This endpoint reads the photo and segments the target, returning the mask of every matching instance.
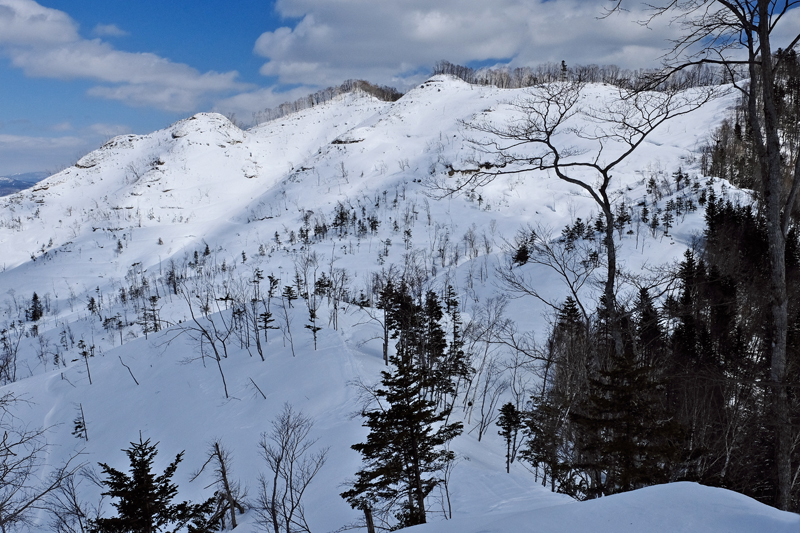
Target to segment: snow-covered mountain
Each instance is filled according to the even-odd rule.
[[[374,274],[391,270],[415,272],[435,291],[453,284],[466,317],[479,315],[502,291],[496,274],[517,231],[526,224],[552,228],[555,237],[567,223],[594,218],[598,210],[586,193],[541,171],[499,178],[484,187],[441,199],[430,188],[430,182],[455,180],[477,154],[464,124],[484,116],[503,121],[513,113],[507,103],[525,92],[475,86],[439,75],[390,104],[357,92],[243,132],[218,114],[199,114],[149,135],[117,137],[63,171],[9,197],[0,198],[1,323],[18,346],[12,382],[3,389],[30,400],[14,413],[30,427],[47,427],[48,450],[42,473],[77,453],[89,467],[101,461],[124,471],[128,461],[120,451],[141,435],[159,443],[161,469],[182,449],[187,453],[176,477],[182,498],[197,500],[208,496],[208,478],[189,479],[205,463],[208,444],[217,437],[231,450],[235,475],[254,497],[265,465],[258,452],[258,441],[287,401],[313,419],[317,447],[329,447],[328,460],[306,495],[306,516],[313,532],[334,531],[360,518],[338,495],[361,464],[351,445],[364,439],[357,382],[375,383],[384,364],[377,323],[365,310],[347,302],[321,302],[317,348],[307,328],[308,312],[300,303],[280,317],[261,356],[241,338],[230,342],[220,368],[210,362],[192,336],[190,303],[174,290],[173,280],[214,289],[209,309],[230,320],[227,297],[253,293],[257,272],[280,279],[279,287],[294,284],[297,272],[343,276],[351,299],[370,294]],[[539,485],[524,464],[514,463],[509,474],[504,471],[504,447],[494,425],[479,427],[484,418],[472,408],[458,410],[466,431],[452,444],[460,459],[449,486],[454,520],[419,527],[419,531],[519,531],[538,523],[552,531],[788,531],[799,526],[797,517],[774,510],[733,493],[686,484],[653,488],[580,505]],[[696,150],[732,101],[721,97],[693,113],[668,122],[614,173],[615,202],[634,206],[645,196],[651,177],[662,187],[661,204],[689,193],[668,185],[678,168],[706,187],[709,182],[697,175]],[[668,234],[632,221],[620,240],[622,269],[633,271],[677,260],[702,229],[702,209],[682,215]],[[504,315],[541,339],[547,327],[548,306],[531,297],[507,301]],[[567,290],[555,271],[529,264],[527,273],[545,298],[561,301]],[[44,304],[44,316],[34,324],[24,317],[34,291]],[[165,329],[144,333],[148,305],[155,309]],[[613,87],[590,86],[586,97],[600,102],[613,97]],[[89,440],[73,436],[73,422],[82,408]],[[84,481],[79,490],[86,500],[96,504],[101,489]],[[257,531],[253,511],[241,518],[241,531]],[[746,195],[713,180],[710,185],[722,194]],[[682,512],[680,529],[665,521]],[[41,512],[37,529],[46,530],[46,514]],[[94,356],[79,357],[90,346]]]

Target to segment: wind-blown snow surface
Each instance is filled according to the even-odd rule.
[[[319,273],[346,270],[351,296],[367,290],[373,272],[419,268],[431,276],[430,287],[438,291],[448,282],[457,289],[467,319],[500,292],[494,269],[506,265],[504,250],[522,225],[533,224],[559,230],[578,216],[587,221],[596,210],[586,194],[541,172],[501,179],[468,195],[436,200],[425,183],[447,178],[449,168],[464,169],[475,154],[462,123],[483,115],[503,120],[509,113],[506,102],[524,93],[470,85],[438,76],[391,104],[357,93],[243,132],[217,114],[200,114],[150,135],[117,137],[72,167],[0,202],[0,295],[3,324],[22,318],[34,290],[46,304],[45,315],[37,324],[39,336],[22,336],[14,382],[3,389],[30,400],[14,413],[30,427],[48,427],[48,465],[56,465],[77,453],[89,467],[101,461],[124,471],[127,466],[122,449],[141,435],[159,443],[159,469],[183,449],[187,452],[176,476],[182,498],[197,500],[210,495],[208,475],[188,481],[203,464],[210,439],[219,438],[232,452],[234,474],[256,499],[259,473],[267,470],[256,444],[286,402],[315,420],[316,448],[329,447],[328,461],[306,495],[306,514],[313,532],[333,531],[360,518],[338,495],[361,463],[349,446],[364,439],[357,382],[376,383],[383,365],[376,323],[359,307],[342,303],[335,330],[327,302],[320,309],[318,350],[314,348],[302,299],[289,312],[293,350],[279,303],[271,302],[281,330],[271,330],[262,358],[233,340],[222,365],[230,397],[226,399],[216,362],[202,354],[185,327],[189,312],[185,299],[171,293],[163,278],[171,267],[194,284],[199,277],[217,287],[218,295],[250,292],[255,269],[281,279],[280,287],[294,283],[296,265],[311,261]],[[515,463],[510,474],[504,472],[504,448],[493,424],[478,442],[477,415],[457,411],[465,420],[465,434],[452,443],[460,459],[450,483],[454,521],[420,527],[419,531],[781,531],[799,527],[796,519],[729,492],[680,483],[578,505],[539,486],[523,464]],[[614,175],[617,200],[636,206],[650,178],[665,182],[677,168],[696,176],[694,151],[731,102],[723,98],[658,130]],[[632,272],[676,260],[702,228],[702,209],[677,220],[670,236],[633,223],[621,240],[621,267]],[[120,289],[142,285],[159,299],[160,318],[173,326],[145,337],[132,304],[120,301]],[[509,301],[506,311],[522,331],[546,332],[546,304],[524,297]],[[525,269],[543,296],[559,302],[567,292],[553,271],[529,264]],[[364,221],[370,216],[380,226],[358,237],[353,227],[340,237],[332,224],[338,205]],[[71,435],[79,407],[86,413],[88,442]],[[96,349],[89,361],[92,384],[76,343],[80,340]],[[612,87],[594,86],[587,97],[601,102],[613,94]],[[84,480],[80,492],[95,504],[100,490]],[[101,320],[119,314],[123,329],[106,331]],[[254,512],[241,516],[241,531],[256,531]],[[712,185],[719,195],[745,196],[717,182]],[[442,519],[442,503],[432,501],[434,522]],[[315,238],[313,228],[325,221],[328,235]],[[86,310],[90,296],[101,306],[97,315]],[[306,244],[298,235],[305,222],[312,232]],[[679,195],[672,185],[658,205]],[[199,276],[194,253],[204,268]]]

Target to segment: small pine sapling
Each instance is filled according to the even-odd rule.
[[[304,327],[312,332],[313,337],[314,341],[314,346],[315,352],[317,349],[317,334],[322,328],[316,325],[316,311],[313,307],[309,306],[309,317],[310,323],[305,325]]]
[[[73,422],[74,426],[72,433],[76,438],[82,439],[88,442],[88,432],[84,412],[81,404],[79,404],[79,410],[77,415]]]

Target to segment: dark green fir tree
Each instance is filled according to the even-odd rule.
[[[30,320],[35,322],[42,318],[44,312],[43,307],[41,301],[36,292],[34,292],[31,301],[31,305],[28,314]]]
[[[130,469],[128,474],[119,471],[104,463],[99,463],[106,477],[101,483],[106,489],[103,495],[113,498],[112,506],[117,510],[117,516],[110,518],[99,518],[90,523],[90,533],[144,533],[173,532],[185,527],[189,533],[204,533],[217,531],[216,521],[208,517],[212,514],[213,498],[201,504],[194,504],[190,502],[172,503],[178,492],[178,486],[172,482],[172,478],[183,455],[181,451],[160,476],[152,472],[152,464],[157,453],[156,444],[151,444],[149,439],[142,442],[141,437],[138,443],[132,442],[130,448],[124,451],[130,460]]]
[[[437,412],[435,402],[425,397],[425,390],[429,385],[415,358],[403,349],[389,359],[395,368],[392,372],[382,371],[382,386],[374,392],[383,407],[363,411],[364,425],[370,429],[366,442],[353,445],[353,449],[361,453],[363,465],[350,489],[341,494],[353,508],[363,510],[369,523],[374,509],[394,515],[397,522],[394,529],[426,523],[426,498],[434,488],[443,482],[442,473],[448,464],[454,460],[454,453],[447,449],[445,445],[462,432],[462,423],[444,424],[449,411]]]
[[[523,426],[522,417],[521,413],[512,402],[508,402],[500,408],[500,414],[496,423],[500,428],[499,434],[503,437],[506,443],[506,471],[510,474],[510,464],[514,461],[517,445],[517,439],[519,431]]]
[[[590,378],[589,394],[581,408],[570,414],[571,418],[585,437],[581,443],[583,461],[575,466],[589,473],[596,482],[587,490],[585,497],[597,497],[631,490],[669,481],[670,467],[680,459],[680,446],[683,435],[682,429],[667,412],[662,403],[664,386],[653,378],[649,367],[638,361],[632,350],[628,349],[622,355],[612,354],[607,368],[599,370],[597,377]]]

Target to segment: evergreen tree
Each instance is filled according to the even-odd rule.
[[[310,323],[303,326],[308,329],[312,332],[314,343],[314,348],[316,352],[317,346],[317,334],[322,328],[316,325],[316,321],[317,317],[316,315],[316,311],[313,307],[309,306],[309,319]]]
[[[378,293],[378,299],[376,303],[376,308],[383,310],[383,321],[379,321],[382,331],[381,330],[382,350],[384,363],[388,366],[389,362],[388,350],[392,327],[392,311],[395,299],[395,287],[390,277],[382,288]]]
[[[406,284],[402,281],[397,288],[389,282],[380,294],[379,307],[385,311],[385,330],[391,333],[390,338],[397,339],[397,355],[412,357],[419,369],[424,375],[424,389],[425,397],[434,399],[438,404],[446,403],[445,398],[455,392],[458,380],[469,375],[470,371],[462,348],[463,344],[460,331],[461,319],[457,308],[458,304],[453,289],[448,286],[447,299],[447,311],[453,329],[450,345],[441,323],[444,317],[444,310],[438,296],[432,291],[426,292],[424,303],[418,304],[410,293]]]
[[[284,287],[282,297],[286,299],[290,308],[293,307],[292,302],[298,298],[297,291],[292,286],[288,285]]]
[[[586,497],[597,497],[631,490],[668,481],[671,467],[680,457],[681,427],[668,415],[659,398],[663,395],[663,386],[651,377],[649,368],[637,360],[633,350],[628,349],[620,355],[612,354],[607,368],[599,370],[598,377],[590,379],[590,393],[580,409],[570,414],[572,420],[584,433],[585,437],[581,443],[584,460],[576,465],[589,472],[596,482],[586,493]]]
[[[524,421],[527,445],[520,451],[520,456],[536,469],[542,468],[542,483],[546,486],[549,478],[551,489],[575,497],[581,492],[576,483],[580,476],[573,475],[572,462],[565,452],[575,449],[569,437],[568,416],[569,406],[564,403],[564,397],[550,391],[541,397],[532,397],[531,402],[531,409],[524,414]]]
[[[443,481],[438,475],[454,458],[453,452],[446,449],[445,445],[462,432],[462,423],[444,424],[450,410],[436,412],[435,401],[425,398],[425,389],[429,387],[426,376],[412,352],[398,349],[398,353],[389,359],[395,367],[392,372],[382,371],[382,387],[375,391],[375,396],[383,403],[382,408],[363,411],[364,425],[370,429],[366,442],[353,445],[353,449],[361,453],[365,465],[357,473],[351,489],[341,494],[353,508],[362,509],[368,517],[376,507],[393,513],[397,521],[396,529],[426,522],[426,498],[433,489]]]
[[[591,335],[576,301],[570,295],[559,310],[557,321],[549,341],[548,360],[544,369],[544,389],[541,395],[534,396],[531,400],[531,410],[525,413],[525,430],[527,444],[520,455],[537,469],[542,468],[544,485],[549,479],[552,490],[579,497],[587,491],[589,479],[573,466],[580,461],[582,434],[575,430],[569,414],[584,401],[588,388],[588,375],[595,366],[594,355],[601,348]]]
[[[515,251],[512,258],[512,265],[525,265],[529,261],[530,257],[530,251],[527,242],[523,242],[518,245]]]
[[[762,357],[754,357],[767,315],[758,309],[763,305],[745,295],[740,299],[738,287],[746,287],[752,279],[747,266],[741,262],[749,245],[732,248],[727,255],[735,255],[737,265],[726,265],[713,249],[718,245],[711,240],[706,256],[716,262],[708,265],[688,251],[677,273],[680,290],[673,312],[677,324],[670,340],[671,352],[667,367],[667,396],[672,417],[687,430],[683,446],[685,459],[680,476],[704,483],[736,489],[757,497],[766,492],[754,478],[754,472],[762,470],[764,463],[741,468],[754,457],[762,455],[760,447],[771,446],[756,434],[763,429],[763,422],[758,421],[763,403],[751,384],[765,377]],[[720,272],[720,266],[737,268],[738,281]],[[749,335],[743,336],[742,325],[751,329]],[[743,292],[759,292],[753,286]],[[742,219],[736,226],[747,225]],[[717,214],[719,205],[712,203]],[[737,305],[744,305],[738,312]]]
[[[268,341],[268,330],[272,329],[275,330],[279,329],[279,326],[272,325],[275,321],[272,312],[268,311],[259,314],[260,325],[264,332],[264,337],[265,341]]]
[[[664,356],[665,342],[664,334],[659,321],[659,314],[647,289],[641,288],[637,299],[635,303],[635,310],[637,315],[636,330],[636,334],[637,348],[643,361],[644,361],[652,367],[662,362]]]
[[[699,329],[702,329],[699,320],[699,314],[697,305],[699,285],[705,281],[705,268],[701,261],[699,265],[692,252],[688,249],[684,255],[684,260],[680,265],[678,276],[680,280],[682,288],[678,302],[678,324],[672,337],[674,348],[673,358],[681,366],[697,364],[700,356],[699,343]]]
[[[517,438],[519,430],[523,425],[521,415],[513,403],[509,402],[500,407],[500,415],[496,423],[501,429],[498,434],[504,437],[507,446],[506,457],[506,468],[508,474],[510,471],[510,464],[514,461],[516,449]]]
[[[170,260],[169,267],[166,275],[166,279],[167,285],[172,291],[173,295],[178,295],[179,286],[180,282],[180,274],[178,273],[176,265],[174,261]]]
[[[43,307],[41,302],[36,292],[34,292],[31,301],[31,305],[28,313],[30,320],[35,322],[42,318],[43,314]]]
[[[183,452],[179,453],[161,475],[156,476],[152,471],[152,464],[157,452],[155,444],[151,444],[149,439],[143,442],[140,437],[139,443],[131,442],[131,448],[124,450],[130,461],[130,474],[123,473],[103,463],[99,463],[106,477],[101,483],[108,489],[102,494],[117,499],[111,504],[117,511],[117,516],[112,518],[99,518],[90,523],[90,533],[151,533],[177,531],[184,527],[191,533],[204,533],[218,530],[217,526],[206,517],[212,512],[213,498],[201,504],[194,504],[190,502],[172,503],[178,491],[177,485],[171,482],[178,464],[182,460]]]
[[[441,373],[450,383],[449,388],[442,392],[451,395],[453,402],[458,394],[459,383],[468,379],[474,371],[470,366],[467,356],[464,351],[464,341],[462,329],[463,323],[459,310],[459,303],[452,285],[447,285],[445,295],[445,312],[448,317],[450,329],[449,334],[449,341],[442,365]]]
[[[444,331],[441,325],[441,321],[443,317],[443,310],[438,297],[433,291],[427,291],[424,304],[421,310],[421,333],[418,338],[420,342],[419,352],[422,369],[427,375],[427,380],[430,384],[430,396],[436,398],[441,397],[443,391],[450,391],[453,387],[451,380],[445,369],[446,363],[444,356],[447,345]]]
[[[663,216],[664,236],[670,236],[669,231],[673,226],[674,218],[673,213],[668,207]]]

